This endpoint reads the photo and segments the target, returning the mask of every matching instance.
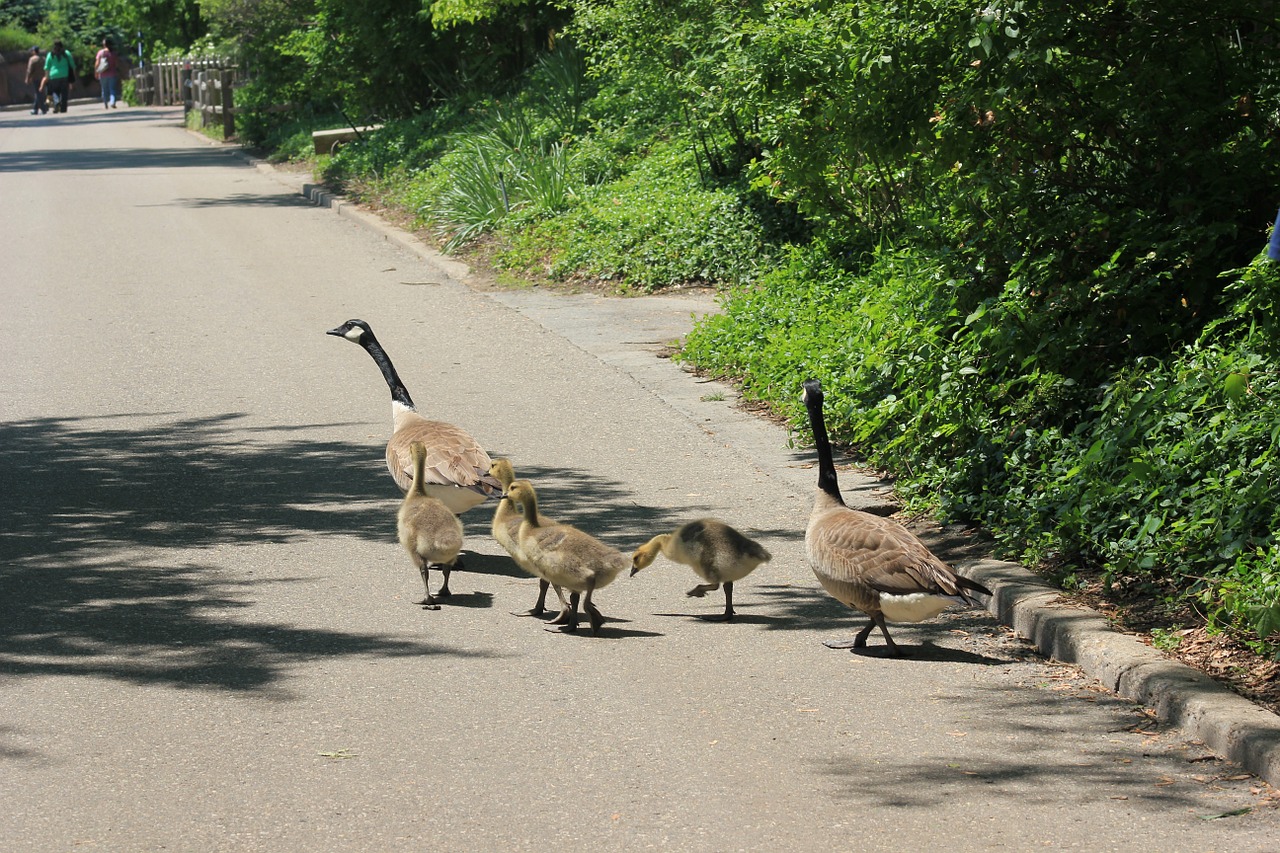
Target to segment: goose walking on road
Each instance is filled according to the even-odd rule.
[[[974,593],[991,596],[991,592],[980,584],[955,573],[907,529],[893,520],[848,508],[841,497],[823,414],[823,393],[817,380],[803,382],[803,400],[808,412],[819,463],[818,488],[805,536],[806,557],[821,586],[834,598],[868,615],[871,621],[852,641],[825,643],[832,648],[863,648],[873,627],[879,627],[893,656],[904,656],[891,637],[886,622],[920,622],[931,619],[953,604],[975,604]]]
[[[386,447],[386,460],[389,471],[402,492],[408,492],[413,479],[413,462],[409,448],[413,442],[421,442],[425,447],[424,472],[426,493],[442,501],[454,513],[461,513],[479,504],[499,491],[502,486],[487,473],[492,460],[476,440],[464,430],[446,422],[429,420],[419,413],[387,354],[366,322],[353,319],[326,333],[354,342],[364,348],[378,366],[390,390],[392,399],[393,433]]]

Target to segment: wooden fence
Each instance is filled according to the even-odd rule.
[[[225,59],[217,57],[202,57],[158,62],[134,71],[135,94],[143,105],[160,106],[183,104],[187,112],[199,110],[203,127],[221,122],[225,137],[234,136],[234,86],[243,80],[238,68]]]

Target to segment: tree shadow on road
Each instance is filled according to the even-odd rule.
[[[265,583],[294,583],[302,578],[255,579],[250,571],[233,577],[192,556],[192,552],[337,535],[383,544],[394,537],[394,522],[386,499],[397,494],[377,456],[365,445],[294,438],[297,428],[249,429],[236,414],[205,418],[175,418],[157,427],[155,414],[77,419],[44,418],[0,424],[0,465],[6,473],[1,537],[7,561],[0,568],[0,673],[83,675],[176,686],[271,692],[291,665],[317,656],[405,656],[436,654],[484,656],[443,644],[235,618],[252,605],[252,587]]]
[[[134,682],[271,693],[291,664],[317,656],[483,655],[442,644],[246,619],[255,587],[267,583],[304,583],[314,578],[258,578],[251,572],[230,572],[198,557],[202,550],[314,540],[318,536],[339,536],[383,547],[394,541],[394,507],[399,498],[376,445],[312,439],[312,425],[251,427],[242,413],[193,418],[159,412],[83,418],[39,418],[0,424],[0,466],[7,473],[0,534],[7,560],[0,568],[0,675],[52,674],[98,676]],[[625,484],[571,467],[528,471],[541,482],[546,502],[594,534],[625,547],[637,545],[650,530],[674,527],[677,510],[637,504]],[[525,577],[508,557],[467,550],[463,573]],[[467,514],[469,535],[487,538],[492,502]],[[491,597],[459,599],[459,606],[491,607]]]
[[[11,172],[65,171],[69,172],[144,169],[160,171],[181,168],[226,168],[245,169],[244,163],[232,157],[228,151],[207,147],[193,148],[120,148],[46,149],[0,152],[0,173]]]

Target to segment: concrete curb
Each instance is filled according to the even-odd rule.
[[[994,591],[987,610],[1051,658],[1076,665],[1116,694],[1151,707],[1161,721],[1174,725],[1221,757],[1228,760],[1280,788],[1280,717],[1247,700],[1199,671],[1168,658],[1131,636],[1116,632],[1102,615],[1091,609],[1058,603],[1061,592],[1020,565],[988,559],[960,559],[954,563],[959,570]],[[303,182],[300,193],[314,204],[334,210],[445,270],[450,277],[463,283],[471,271],[466,264],[448,259],[419,240],[318,185]],[[279,174],[269,165],[241,152],[241,156],[262,170]]]
[[[1131,636],[1116,632],[1102,615],[1091,609],[1059,603],[1059,591],[1019,565],[992,560],[957,561],[962,573],[986,585],[995,594],[987,609],[1053,659],[1076,664],[1114,693],[1152,708],[1160,720],[1176,726],[1217,754],[1280,788],[1280,718],[1193,668],[1170,659]]]

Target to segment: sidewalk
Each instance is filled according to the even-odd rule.
[[[1116,694],[1151,707],[1160,720],[1179,727],[1189,738],[1280,788],[1280,717],[1238,695],[1202,672],[1166,657],[1134,637],[1114,631],[1103,616],[1092,609],[1060,603],[1058,591],[1035,574],[1013,563],[957,555],[941,535],[922,535],[923,540],[964,574],[981,582],[995,593],[987,609],[1052,659],[1076,665]],[[776,428],[734,406],[736,391],[723,383],[696,380],[662,354],[691,328],[694,319],[718,310],[711,293],[697,292],[629,298],[612,298],[589,294],[566,295],[531,289],[489,291],[489,295],[606,363],[620,369],[690,419],[749,457],[763,457],[765,448],[777,452]],[[440,254],[411,235],[298,174],[285,173],[246,155],[253,166],[295,189],[313,203],[352,220],[424,258],[462,284],[474,283],[468,266]],[[883,482],[851,472],[841,472],[841,485],[847,502],[855,508],[884,513],[894,505]],[[813,470],[796,466],[777,474],[799,489],[811,490]],[[708,418],[707,399],[722,400]]]

